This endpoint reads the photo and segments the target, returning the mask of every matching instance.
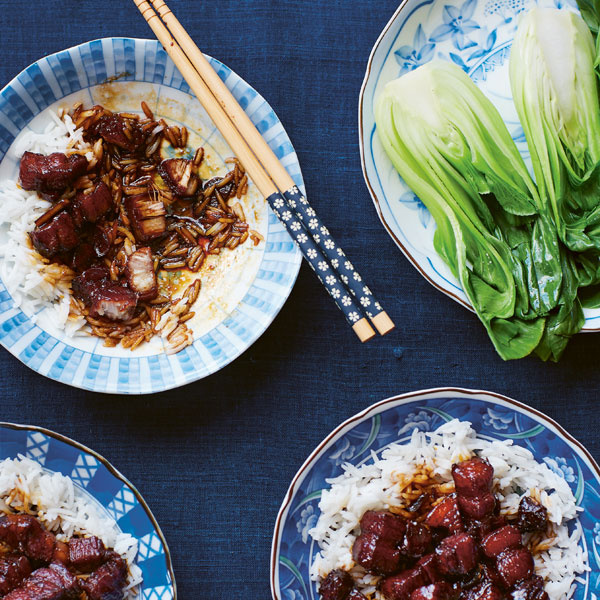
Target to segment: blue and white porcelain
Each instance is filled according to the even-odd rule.
[[[39,427],[0,422],[0,461],[22,455],[39,463],[47,472],[58,472],[73,479],[77,493],[81,493],[94,504],[100,513],[115,520],[121,532],[131,534],[138,542],[138,555],[135,561],[142,571],[143,583],[139,586],[137,598],[141,600],[177,600],[175,580],[168,546],[160,528],[148,506],[135,487],[104,458],[88,448],[64,436]]]
[[[255,247],[250,242],[220,256],[217,270],[202,275],[203,287],[194,309],[196,315],[190,324],[194,332],[195,343],[175,355],[167,355],[157,339],[131,352],[120,347],[106,348],[100,339],[87,336],[69,338],[48,319],[23,313],[0,280],[0,343],[25,364],[39,373],[63,383],[98,392],[133,394],[157,392],[195,381],[219,370],[245,351],[268,327],[284,304],[295,282],[301,264],[301,253],[252,183],[247,197],[251,204],[247,214],[265,240]],[[145,100],[157,117],[162,116],[190,131],[190,146],[204,146],[215,172],[222,174],[229,170],[224,160],[233,154],[158,41],[123,38],[108,38],[89,42],[43,58],[24,70],[0,92],[0,179],[17,178],[19,156],[10,147],[23,131],[43,131],[50,119],[50,111],[82,101],[85,106],[99,103],[116,111],[140,111],[140,100]],[[282,124],[266,101],[234,72],[214,58],[211,63],[302,190],[303,182],[296,154]]]
[[[531,166],[526,140],[513,103],[508,74],[508,58],[520,14],[534,5],[577,11],[575,0],[404,0],[386,26],[372,49],[360,95],[359,106],[359,133],[363,174],[380,218],[388,232],[409,260],[430,283],[467,308],[472,308],[458,281],[433,248],[433,237],[436,225],[428,210],[400,177],[387,156],[377,136],[373,113],[374,101],[386,83],[435,58],[454,62],[467,73],[497,107],[527,164]],[[586,321],[582,331],[600,331],[600,309],[584,309]]]
[[[431,431],[454,418],[471,422],[478,435],[488,440],[511,440],[531,451],[537,461],[542,462],[565,479],[573,491],[577,504],[583,509],[579,517],[584,533],[582,544],[588,549],[590,572],[584,574],[573,596],[573,600],[595,600],[600,594],[600,492],[600,469],[588,451],[559,425],[543,414],[519,402],[495,393],[454,388],[440,388],[404,394],[381,401],[345,421],[323,440],[304,463],[291,483],[276,520],[271,556],[271,587],[274,600],[319,600],[318,587],[309,577],[309,568],[320,548],[307,533],[316,523],[320,513],[318,506],[322,490],[329,487],[327,480],[343,474],[342,465],[348,463],[357,466],[369,461],[374,452],[378,457],[390,443],[408,443],[412,430]]]

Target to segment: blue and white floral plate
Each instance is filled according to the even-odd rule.
[[[511,440],[530,450],[537,461],[545,463],[568,482],[582,511],[579,518],[584,532],[583,543],[588,552],[591,571],[582,576],[585,582],[577,585],[573,600],[594,600],[600,595],[600,468],[586,449],[557,423],[541,413],[519,402],[495,393],[454,388],[441,388],[405,394],[379,402],[344,422],[323,440],[302,466],[291,483],[276,520],[271,556],[271,587],[274,600],[319,600],[317,585],[310,580],[309,568],[320,548],[307,533],[316,523],[320,514],[318,506],[322,490],[329,487],[326,480],[343,474],[342,465],[348,463],[357,466],[371,460],[372,453],[379,455],[390,443],[407,443],[414,428],[424,431],[432,431],[453,418],[471,422],[480,437],[490,440]]]
[[[436,58],[451,61],[463,68],[499,110],[526,162],[531,165],[524,134],[512,101],[508,72],[508,58],[520,14],[535,4],[577,11],[575,0],[404,0],[386,26],[372,49],[360,94],[359,107],[359,134],[363,174],[380,218],[388,232],[409,260],[430,283],[469,309],[470,304],[459,283],[433,248],[434,219],[423,204],[398,175],[377,137],[373,113],[374,101],[386,83]],[[586,309],[584,331],[600,331],[600,309]]]
[[[138,554],[136,561],[142,572],[143,582],[139,587],[137,598],[141,600],[177,600],[175,580],[168,547],[162,532],[151,511],[135,487],[104,458],[90,449],[64,436],[39,427],[0,422],[0,461],[8,458],[13,459],[21,455],[39,463],[47,472],[58,472],[73,479],[77,492],[82,494],[95,505],[100,514],[115,520],[121,532],[131,534],[138,542]]]
[[[69,385],[100,392],[123,393],[152,393],[183,385],[206,376],[222,368],[246,350],[268,327],[284,304],[295,282],[301,262],[301,253],[252,183],[243,205],[251,227],[261,233],[266,240],[255,247],[248,243],[221,255],[214,270],[203,269],[201,294],[194,306],[195,317],[188,323],[194,332],[195,343],[174,355],[165,355],[159,339],[141,346],[133,352],[119,347],[106,349],[98,338],[83,336],[69,338],[55,324],[50,314],[27,314],[20,309],[0,280],[0,343],[24,363],[39,373]],[[50,121],[50,111],[82,101],[86,107],[98,103],[116,111],[141,112],[140,103],[144,99],[156,116],[189,129],[191,147],[205,146],[206,177],[229,170],[224,160],[233,154],[158,41],[123,38],[108,38],[92,41],[43,58],[24,70],[0,92],[0,179],[17,179],[20,156],[16,153],[14,140],[28,130],[42,132]],[[303,182],[296,154],[282,125],[270,106],[256,91],[222,63],[211,58],[211,63],[300,187]]]

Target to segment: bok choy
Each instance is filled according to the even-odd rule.
[[[577,0],[577,4],[581,14],[591,33],[595,44],[596,56],[594,63],[597,75],[600,76],[600,4],[600,0]]]
[[[560,239],[573,251],[600,254],[600,109],[594,65],[596,53],[591,33],[579,16],[565,10],[533,8],[522,18],[515,37],[510,57],[510,81],[514,100],[532,158],[534,173],[542,201],[549,204]]]
[[[493,105],[460,68],[448,62],[433,61],[387,84],[376,103],[375,114],[378,134],[388,155],[401,176],[426,205],[436,220],[435,248],[456,276],[502,358],[511,359],[527,356],[543,342],[545,357],[553,356],[555,334],[562,335],[564,331],[558,326],[548,333],[545,328],[547,316],[556,319],[563,326],[566,316],[557,317],[565,303],[560,247],[552,220],[503,121]]]

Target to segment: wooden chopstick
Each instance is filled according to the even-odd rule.
[[[362,281],[362,277],[357,273],[352,264],[339,249],[328,230],[321,222],[317,214],[295,185],[291,177],[260,133],[184,28],[163,0],[150,0],[152,4],[168,27],[179,44],[226,113],[263,164],[266,171],[290,203],[300,219],[305,223],[314,225],[311,229],[318,233],[317,244],[354,296],[359,299],[367,314],[381,335],[385,335],[394,328],[394,324],[367,286]],[[322,234],[323,229],[328,233]]]
[[[163,0],[150,0],[152,4],[219,103],[264,166],[266,171],[291,205],[298,216],[305,224],[309,224],[309,230],[317,233],[317,244],[333,266],[346,286],[359,301],[381,335],[385,335],[394,328],[394,324],[362,280],[352,264],[345,256],[315,212],[295,185],[293,180],[255,126],[200,50]]]
[[[225,113],[191,63],[146,0],[134,0],[139,9],[207,112],[230,146],[259,190],[269,202],[288,232],[300,247],[304,256],[332,297],[361,341],[371,339],[375,334],[354,298],[347,294],[342,294],[339,288],[343,286],[336,278],[330,279],[325,273],[329,268],[328,263],[312,237],[306,233],[302,236],[302,224],[293,219],[286,218],[285,209],[287,203]],[[320,272],[324,274],[325,280],[321,277]]]
[[[287,203],[246,142],[189,60],[146,0],[134,0],[138,8],[173,61],[186,80],[197,97],[260,191],[269,202],[290,234],[300,246],[306,259],[315,271],[324,275],[329,268],[329,264],[311,236],[299,234],[297,229],[303,225],[290,216],[285,209]],[[361,310],[354,299],[345,293],[342,297],[337,279],[326,277],[324,282],[319,274],[320,279],[344,314],[361,341],[365,341],[376,335],[366,319],[361,316]]]

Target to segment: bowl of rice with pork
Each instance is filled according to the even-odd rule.
[[[0,343],[36,371],[63,382],[97,391],[128,393],[154,392],[191,382],[220,369],[246,349],[269,325],[292,289],[302,257],[299,252],[157,42],[113,38],[86,43],[38,61],[9,84],[0,95],[0,106],[12,121],[0,133],[0,193],[3,208],[0,217]],[[301,186],[302,181],[295,153],[274,112],[259,95],[227,68],[211,58],[212,63],[248,111]]]
[[[136,489],[99,455],[69,439],[44,429],[0,422],[0,584],[0,597],[9,600],[73,599],[82,600],[137,600],[143,598],[176,599],[175,584],[168,549],[163,536],[150,511]]]
[[[510,399],[483,392],[447,389],[416,393],[383,401],[342,424],[321,444],[296,475],[278,516],[272,550],[271,581],[274,599],[375,600],[557,600],[594,598],[599,584],[598,517],[600,510],[600,475],[596,464],[588,453],[550,419]]]

